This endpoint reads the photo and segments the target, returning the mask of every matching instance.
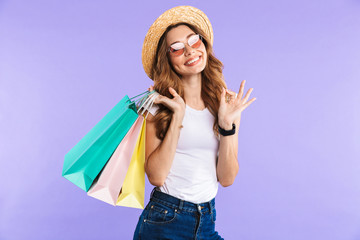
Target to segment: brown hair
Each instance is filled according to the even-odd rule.
[[[191,24],[181,22],[179,23],[168,26],[159,41],[154,61],[152,67],[152,74],[154,82],[154,88],[158,93],[172,99],[172,96],[168,90],[171,86],[185,101],[184,94],[184,90],[181,83],[181,77],[173,68],[167,54],[167,48],[166,37],[168,32],[172,29],[180,25],[186,25],[196,33],[201,35],[207,52],[207,58],[205,69],[201,72],[202,84],[201,96],[207,108],[215,118],[213,129],[216,136],[219,136],[218,129],[218,109],[219,109],[222,87],[226,88],[226,86],[222,72],[224,66],[221,61],[214,56],[213,50],[208,37],[201,29]],[[173,112],[165,106],[159,103],[159,108],[154,118],[156,129],[156,135],[159,139],[163,140],[169,127],[172,117]]]

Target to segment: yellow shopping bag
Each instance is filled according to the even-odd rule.
[[[144,209],[145,182],[145,170],[144,166],[145,160],[145,136],[146,122],[144,119],[141,129],[131,160],[130,164],[125,177],[116,205],[137,208]]]

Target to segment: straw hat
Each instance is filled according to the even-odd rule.
[[[166,11],[156,19],[149,29],[145,37],[142,50],[142,63],[145,71],[149,78],[153,80],[153,76],[151,76],[151,70],[152,66],[156,53],[157,47],[159,40],[166,29],[169,25],[174,24],[181,22],[189,23],[198,27],[206,33],[211,42],[211,46],[213,43],[213,30],[210,22],[206,15],[200,10],[194,7],[190,6],[179,6],[170,9]]]

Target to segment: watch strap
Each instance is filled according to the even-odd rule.
[[[235,134],[236,126],[233,122],[232,127],[232,129],[230,130],[225,130],[220,127],[220,125],[218,125],[218,129],[220,134],[224,136],[234,135]]]

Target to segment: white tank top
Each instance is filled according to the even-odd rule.
[[[186,108],[181,130],[173,162],[168,175],[163,185],[158,190],[183,200],[195,203],[200,203],[209,201],[216,196],[218,189],[218,185],[216,171],[216,159],[218,154],[219,140],[213,132],[214,117],[206,107],[204,110],[197,110],[186,105]],[[149,111],[154,117],[159,106],[154,104]]]

